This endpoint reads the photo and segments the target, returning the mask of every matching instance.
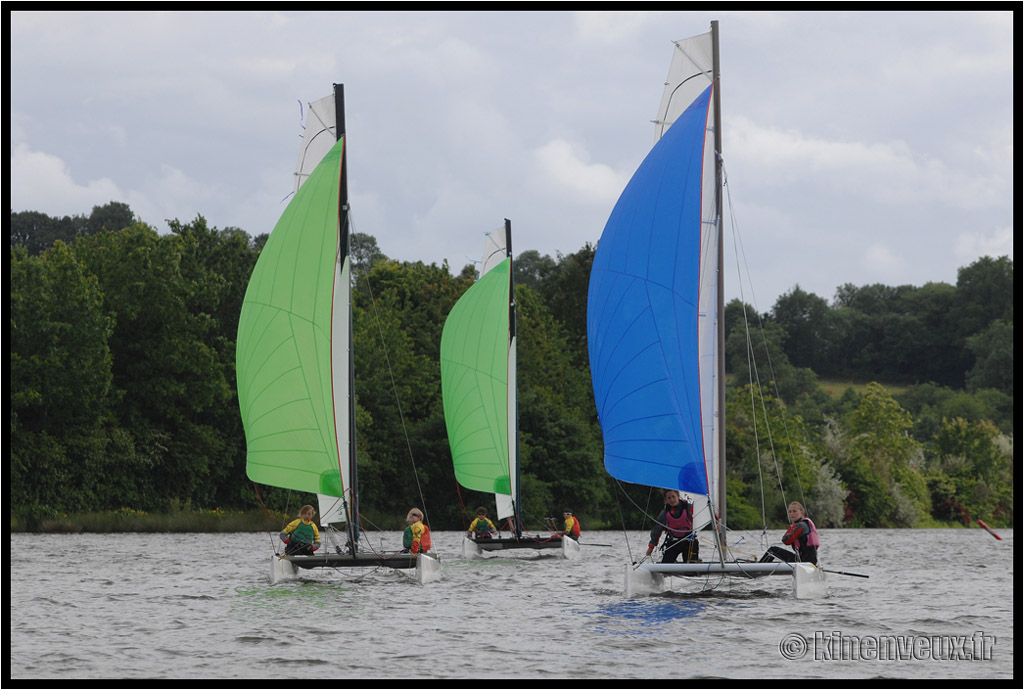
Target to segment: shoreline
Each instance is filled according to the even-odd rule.
[[[226,511],[221,509],[156,513],[122,509],[115,511],[93,512],[59,516],[38,520],[36,524],[29,524],[27,520],[11,518],[9,531],[15,533],[77,534],[84,533],[240,533],[277,532],[292,519],[298,517],[283,512],[255,510],[247,511]],[[942,529],[985,530],[974,522],[967,524],[959,522],[940,523],[931,520],[929,523],[913,527],[824,527],[822,531],[900,529],[915,530]],[[584,524],[584,532],[607,531],[619,531],[621,527]],[[404,524],[380,524],[380,529],[393,531],[404,529]],[[1013,525],[1008,525],[986,521],[993,530],[1014,529]],[[461,528],[434,527],[433,531],[465,531]],[[768,530],[785,530],[786,525],[768,526]],[[547,531],[545,527],[537,528],[527,527],[527,531]]]

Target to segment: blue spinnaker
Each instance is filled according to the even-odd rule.
[[[708,231],[702,218],[703,195],[715,193],[713,185],[705,184],[705,176],[715,176],[706,166],[705,146],[711,90],[709,86],[680,116],[643,161],[615,205],[597,247],[589,284],[587,326],[590,363],[595,399],[604,440],[606,470],[622,481],[708,494],[708,478],[702,416],[711,416],[711,407],[701,405],[702,376],[709,380],[714,372],[702,369],[702,362],[714,361],[702,352],[699,322],[716,316],[705,313],[700,297],[703,272],[716,270],[714,258],[706,258],[710,243],[701,241]]]

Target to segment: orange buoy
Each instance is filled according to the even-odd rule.
[[[995,533],[985,522],[980,519],[977,519],[978,524],[982,527],[998,540],[1002,540],[1002,537]]]

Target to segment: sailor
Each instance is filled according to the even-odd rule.
[[[563,512],[564,524],[564,528],[561,533],[564,536],[568,536],[577,541],[579,540],[581,532],[581,527],[579,522],[573,515],[571,509],[565,508]]]
[[[467,536],[471,537],[477,540],[482,540],[491,539],[493,534],[497,529],[487,516],[487,510],[483,507],[479,507],[476,511],[476,517],[469,526]]]
[[[403,535],[403,552],[415,554],[428,552],[431,547],[430,529],[422,523],[423,513],[417,508],[412,508],[407,515],[406,521],[408,526],[407,526]]]
[[[793,501],[788,507],[788,515],[791,523],[789,528],[782,539],[783,543],[792,547],[793,552],[773,545],[762,558],[762,562],[770,561],[772,556],[780,560],[788,562],[798,561],[817,565],[817,552],[819,544],[818,532],[813,522],[806,516],[806,512],[801,503]]]
[[[312,556],[320,546],[319,530],[313,520],[315,513],[313,506],[309,505],[303,505],[299,513],[299,518],[289,523],[280,534],[280,538],[285,543],[285,555],[299,555]]]
[[[666,533],[662,563],[675,563],[680,555],[684,563],[699,562],[699,543],[693,530],[693,504],[681,497],[677,490],[665,490],[665,507],[657,517],[654,529],[652,529],[646,555],[650,556],[658,543],[662,532]]]

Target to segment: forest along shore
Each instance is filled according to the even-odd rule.
[[[165,235],[135,217],[127,205],[114,202],[81,216],[54,218],[35,212],[11,212],[9,515],[23,529],[116,530],[123,524],[162,531],[220,529],[216,511],[254,512],[249,530],[264,525],[263,511],[289,515],[313,497],[251,484],[245,475],[245,441],[236,393],[235,344],[242,297],[267,235],[210,227],[201,216],[190,222],[170,221]],[[802,501],[820,527],[908,527],[985,522],[994,527],[1013,525],[1014,271],[1010,257],[984,257],[960,269],[956,284],[838,286],[831,301],[794,287],[763,314],[736,299],[726,307],[726,417],[730,529],[760,529],[763,497],[769,526],[786,520],[785,498]],[[459,529],[466,513],[494,503],[492,495],[457,490],[444,428],[438,360],[444,318],[475,278],[475,268],[390,260],[371,235],[352,234],[357,413],[371,423],[360,425],[360,513],[378,525],[415,505],[425,509],[434,529]],[[567,506],[596,525],[637,525],[660,509],[648,487],[619,485],[607,475],[590,380],[586,333],[587,288],[595,247],[588,244],[575,253],[553,258],[528,249],[516,257],[514,278],[518,311],[519,402],[525,522],[538,525]],[[772,371],[768,420],[752,421],[748,370]],[[753,441],[772,437],[783,486],[760,466],[767,452]],[[748,361],[744,321],[757,325],[749,335],[761,360]]]

